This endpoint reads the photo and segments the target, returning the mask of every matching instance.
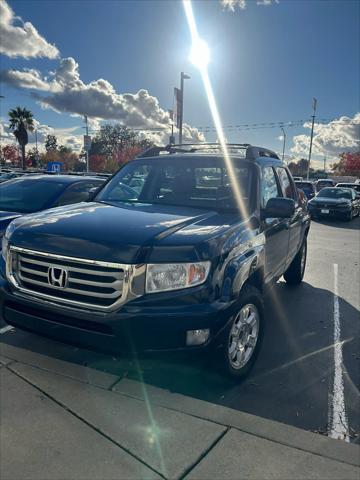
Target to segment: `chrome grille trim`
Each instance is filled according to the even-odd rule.
[[[8,280],[17,292],[38,298],[52,301],[58,303],[76,307],[105,311],[111,311],[128,301],[144,294],[145,273],[146,265],[138,265],[122,264],[93,260],[64,256],[26,249],[10,245],[6,268]],[[48,281],[48,270],[51,267],[66,269],[68,276],[68,284],[64,289],[51,285]],[[136,282],[133,289],[133,283],[136,278]]]

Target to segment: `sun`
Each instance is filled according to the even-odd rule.
[[[210,60],[210,52],[207,44],[204,40],[200,38],[196,38],[193,42],[190,55],[190,60],[197,68],[202,69],[206,68]]]

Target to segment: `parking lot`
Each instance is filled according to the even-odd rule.
[[[171,355],[141,358],[116,358],[100,352],[93,352],[62,344],[11,328],[2,321],[0,327],[2,345],[0,353],[6,357],[12,358],[13,347],[21,348],[21,362],[52,371],[52,363],[42,364],[34,353],[73,364],[73,371],[78,372],[82,366],[113,374],[121,390],[121,379],[128,381],[139,380],[145,384],[256,415],[326,435],[336,427],[336,422],[346,420],[339,428],[348,432],[352,442],[359,443],[360,421],[358,414],[360,381],[359,370],[360,361],[359,284],[359,234],[360,218],[350,222],[311,222],[307,267],[303,284],[296,288],[290,288],[281,280],[268,293],[266,299],[266,332],[262,349],[251,375],[241,383],[229,382],[217,370],[211,359],[175,357]],[[340,333],[342,345],[343,368],[337,364],[334,349],[334,332]],[[338,414],[338,419],[333,418],[334,412]]]

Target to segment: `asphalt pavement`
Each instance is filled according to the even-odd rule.
[[[360,420],[359,412],[360,400],[359,392],[360,384],[360,320],[359,315],[360,301],[359,236],[360,218],[350,222],[312,222],[309,238],[307,267],[303,285],[290,288],[281,280],[268,293],[266,299],[266,332],[261,352],[250,377],[239,384],[225,379],[210,360],[191,357],[186,358],[167,355],[152,357],[120,358],[69,346],[14,329],[6,329],[4,322],[0,324],[0,337],[6,356],[11,356],[11,347],[21,347],[20,361],[29,365],[37,365],[39,354],[47,358],[46,370],[61,374],[61,360],[71,365],[71,377],[76,378],[88,369],[95,384],[102,383],[102,372],[107,372],[114,384],[114,390],[121,392],[126,385],[126,396],[134,387],[134,396],[141,395],[138,389],[139,382],[194,399],[201,400],[283,423],[328,436],[338,436],[359,444]],[[336,341],[336,335],[340,336],[340,343]]]

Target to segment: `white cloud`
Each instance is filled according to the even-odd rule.
[[[360,111],[352,118],[345,116],[341,117],[337,120],[332,121],[327,124],[319,124],[315,123],[314,128],[313,146],[312,149],[313,155],[323,156],[325,155],[334,159],[341,153],[347,151],[358,151],[360,147]],[[310,139],[310,135],[301,134],[294,137],[293,140],[294,145],[290,150],[297,155],[307,156],[309,151]],[[304,128],[311,129],[311,122],[304,123]]]
[[[36,120],[34,120],[34,124],[36,131],[28,132],[29,142],[27,146],[27,149],[35,147],[36,143],[36,137],[37,135],[38,148],[40,152],[45,151],[45,143],[47,135],[55,135],[59,145],[63,145],[71,147],[75,151],[81,151],[83,144],[83,134],[76,134],[80,127],[54,128],[46,124],[42,124]],[[16,139],[6,120],[1,119],[0,128],[0,138],[2,146],[9,144],[17,144]]]
[[[47,77],[42,76],[38,70],[7,70],[0,73],[0,80],[16,88],[24,88],[33,90],[33,97],[45,108],[50,108],[60,113],[67,113],[81,117],[85,115],[94,122],[101,120],[116,120],[131,128],[149,128],[164,129],[163,135],[157,135],[160,139],[165,135],[168,139],[171,129],[171,121],[168,112],[161,108],[157,98],[150,95],[148,91],[143,88],[134,94],[128,93],[121,94],[116,92],[113,86],[106,79],[98,79],[86,84],[80,79],[79,65],[72,57],[61,59],[59,67]],[[204,137],[198,130],[185,124],[183,133],[184,141],[202,141]],[[46,92],[42,94],[38,92]]]
[[[223,8],[229,10],[229,11],[234,12],[237,7],[241,10],[245,10],[247,6],[248,2],[248,0],[220,0]],[[270,6],[274,4],[278,4],[280,0],[256,0],[256,4],[260,6]]]
[[[270,6],[274,4],[279,4],[279,0],[257,0],[257,5],[268,6]]]
[[[58,91],[60,86],[54,81],[49,82],[46,78],[42,78],[41,74],[38,70],[34,69],[26,69],[26,68],[20,71],[13,69],[6,70],[0,71],[0,82],[6,83],[16,88],[24,88],[37,90],[44,91]]]
[[[0,49],[0,53],[10,57],[22,57],[26,58],[35,57],[44,57],[52,59],[59,57],[59,52],[57,48],[49,43],[40,35],[35,27],[29,22],[23,22],[20,18],[15,16],[13,11],[5,0],[0,0],[0,36],[1,40]]]
[[[236,7],[243,10],[246,8],[246,0],[221,0],[221,3],[222,7],[231,11],[234,12]]]

